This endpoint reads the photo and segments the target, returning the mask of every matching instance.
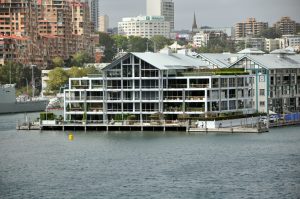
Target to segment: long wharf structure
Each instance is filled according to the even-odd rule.
[[[169,49],[164,49],[159,53],[128,53],[112,63],[103,69],[103,75],[99,77],[95,77],[73,78],[69,79],[69,88],[64,91],[64,118],[65,122],[78,123],[83,121],[89,123],[101,123],[105,124],[120,121],[124,121],[144,123],[154,120],[176,121],[186,118],[197,118],[208,114],[228,112],[253,113],[252,103],[254,76],[241,69],[229,69],[225,70],[217,69],[213,69],[205,62],[195,57],[191,56],[184,50],[177,53],[171,53]]]

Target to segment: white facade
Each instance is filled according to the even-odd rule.
[[[171,30],[174,30],[174,4],[173,0],[147,0],[147,15],[152,16],[164,16],[166,21],[170,22],[170,26]]]
[[[299,64],[300,56],[292,54],[287,53],[287,54],[280,53],[282,51],[275,50],[269,54],[261,55],[246,55],[230,66],[230,67],[235,68],[243,68],[251,72],[255,76],[254,80],[253,105],[257,111],[262,112],[272,111],[276,113],[286,113],[298,111],[300,110],[300,66]],[[275,54],[275,51],[279,52]]]
[[[279,49],[280,45],[280,39],[265,39],[265,51],[266,51],[270,52],[274,50]]]
[[[193,42],[194,46],[199,47],[203,47],[207,46],[209,39],[209,33],[205,33],[202,31],[198,33],[196,33],[193,37]]]
[[[118,23],[118,34],[122,35],[131,36],[138,36],[148,38],[150,38],[156,35],[161,35],[167,38],[171,37],[170,36],[170,23],[166,21],[165,21],[163,16],[137,16],[139,17],[124,18],[121,20],[123,21]]]
[[[300,46],[300,36],[298,35],[283,35],[282,38],[281,43],[282,41],[281,46],[281,48],[284,48],[291,47],[295,49],[298,49]]]
[[[177,120],[184,114],[194,117],[198,117],[207,113],[215,114],[220,113],[234,112],[249,113],[253,112],[252,105],[252,86],[254,76],[246,73],[225,75],[214,75],[215,70],[209,70],[204,62],[197,58],[181,53],[173,53],[166,50],[159,53],[128,53],[113,63],[104,68],[102,77],[93,77],[73,78],[69,79],[69,88],[64,90],[64,118],[68,121],[81,121],[85,112],[87,117],[87,122],[106,123],[112,119],[116,120],[118,116],[125,118],[129,115],[133,115],[136,121],[145,122],[151,120],[151,117],[156,114],[161,114],[165,116],[164,120]],[[203,67],[207,69],[199,69]]]
[[[107,32],[107,31],[109,27],[109,17],[106,15],[101,15],[103,16],[99,16],[99,22],[98,31],[101,32]]]

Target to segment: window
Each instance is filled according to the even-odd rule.
[[[260,97],[261,96],[265,96],[265,89],[260,89],[259,92]]]
[[[260,106],[263,107],[265,106],[265,102],[264,101],[260,101]]]

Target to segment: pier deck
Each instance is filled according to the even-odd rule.
[[[268,132],[268,128],[259,128],[243,127],[221,128],[198,128],[189,126],[188,123],[173,124],[139,123],[130,125],[114,124],[102,124],[92,123],[88,124],[74,123],[59,123],[57,124],[37,125],[33,125],[23,124],[17,126],[17,130],[41,130],[45,131],[49,130],[68,131],[127,131],[183,131],[193,133],[208,133],[212,132],[221,133],[259,133]]]

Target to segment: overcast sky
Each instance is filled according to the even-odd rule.
[[[243,21],[248,17],[254,17],[259,21],[269,22],[269,27],[282,16],[289,16],[295,21],[300,22],[300,0],[174,0],[175,4],[175,30],[187,29],[191,29],[194,10],[196,13],[198,27],[206,25],[217,27],[232,26],[237,22]],[[146,15],[146,0],[99,0],[100,8],[100,15],[107,14],[110,19],[110,27],[116,27],[119,20],[120,22],[122,17],[132,17],[140,15]]]

